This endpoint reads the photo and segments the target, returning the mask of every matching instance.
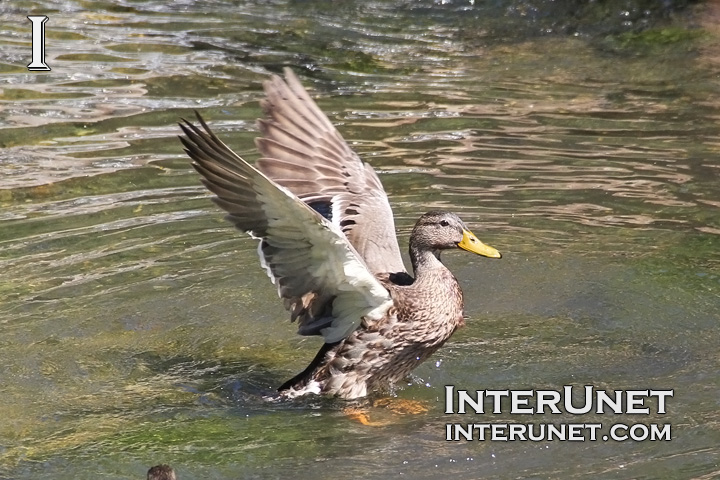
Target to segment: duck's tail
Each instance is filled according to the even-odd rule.
[[[281,385],[278,389],[279,392],[283,392],[291,389],[296,390],[302,390],[309,382],[312,378],[313,374],[321,364],[325,361],[325,357],[328,352],[337,346],[341,342],[336,342],[332,343],[324,343],[311,362],[303,371]]]

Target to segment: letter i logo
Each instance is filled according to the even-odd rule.
[[[27,67],[29,71],[51,71],[50,67],[45,62],[45,24],[48,20],[48,17],[44,15],[31,15],[26,17],[32,22],[32,61]]]

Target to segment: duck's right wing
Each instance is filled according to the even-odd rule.
[[[393,214],[386,194],[376,173],[370,165],[363,162],[348,145],[326,116],[308,94],[292,70],[285,68],[285,80],[275,75],[264,84],[266,99],[261,102],[267,118],[258,122],[263,136],[255,141],[263,157],[257,163],[258,169],[279,184],[287,188],[339,228],[364,260],[373,274],[401,272],[405,271],[396,236]]]
[[[227,219],[238,228],[261,240],[258,250],[262,262],[294,320],[299,321],[299,333],[306,335],[321,334],[327,343],[338,342],[358,327],[363,317],[378,320],[383,317],[392,304],[389,293],[372,274],[342,232],[288,190],[272,181],[237,155],[216,137],[198,114],[202,129],[186,121],[180,125],[186,136],[180,138],[207,188],[218,196],[212,199],[228,213]]]

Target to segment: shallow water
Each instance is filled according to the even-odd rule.
[[[143,478],[151,464],[172,463],[182,479],[369,477],[556,478],[713,478],[720,475],[720,192],[717,7],[712,3],[662,12],[624,1],[574,15],[552,2],[344,2],[231,2],[86,1],[21,2],[0,5],[0,396],[0,478]],[[262,398],[305,366],[318,348],[317,339],[297,337],[255,257],[255,245],[226,225],[182,153],[176,122],[197,108],[235,151],[252,160],[262,80],[291,65],[352,146],[379,171],[394,208],[402,249],[417,215],[435,207],[457,211],[480,238],[504,253],[498,262],[452,251],[443,257],[466,291],[467,326],[396,391],[397,397],[425,402],[428,413],[401,416],[379,407],[370,416],[390,423],[368,428],[346,418],[343,402],[316,398],[276,403]],[[565,385],[608,389],[675,389],[666,415],[445,415],[445,384],[464,389],[561,389]],[[672,424],[672,441],[578,442],[444,441],[448,422],[618,423]],[[29,73],[30,14],[48,14],[46,49],[50,73]]]

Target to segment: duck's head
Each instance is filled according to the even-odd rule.
[[[483,243],[469,230],[458,216],[450,212],[438,211],[431,211],[420,217],[412,231],[410,239],[410,249],[427,250],[435,252],[448,249],[459,248],[484,256],[492,258],[501,258],[501,254],[494,248]]]

